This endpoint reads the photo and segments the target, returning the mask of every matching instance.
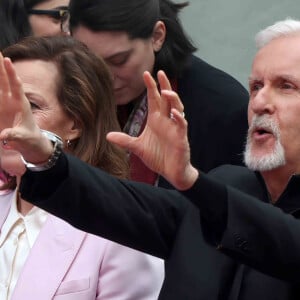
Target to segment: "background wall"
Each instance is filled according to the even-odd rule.
[[[196,54],[211,64],[227,72],[237,79],[247,88],[248,86],[248,77],[250,73],[251,63],[256,51],[254,41],[255,34],[261,29],[287,17],[300,18],[300,3],[295,0],[189,0],[190,5],[183,10],[181,14],[181,19],[186,31],[195,43],[198,49]],[[183,2],[177,0],[174,2]]]

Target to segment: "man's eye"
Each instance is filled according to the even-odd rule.
[[[296,87],[294,85],[290,83],[285,82],[281,84],[281,88],[284,89],[293,89]]]
[[[31,109],[34,110],[41,108],[36,104],[32,102],[30,102]]]
[[[259,91],[263,86],[261,83],[254,83],[250,85],[250,91],[253,92]]]

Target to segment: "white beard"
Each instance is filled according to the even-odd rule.
[[[272,170],[281,166],[285,165],[286,161],[285,156],[285,152],[280,140],[280,131],[278,126],[276,122],[264,115],[260,116],[255,115],[249,128],[247,138],[246,145],[244,153],[244,162],[249,169],[256,171],[267,171]],[[251,152],[252,145],[252,141],[251,136],[254,129],[260,127],[264,128],[273,133],[276,140],[275,142],[275,146],[271,153],[268,153],[262,156],[256,157]]]

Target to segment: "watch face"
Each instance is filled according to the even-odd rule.
[[[21,155],[21,158],[27,169],[31,170],[32,171],[42,171],[47,170],[54,166],[62,151],[63,145],[62,139],[60,137],[53,133],[45,130],[41,130],[41,131],[45,137],[46,136],[53,144],[53,152],[47,161],[43,163],[37,164],[33,164],[29,162],[27,162]]]

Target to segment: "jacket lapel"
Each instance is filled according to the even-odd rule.
[[[236,271],[234,275],[234,280],[231,288],[230,295],[228,299],[231,300],[238,300],[242,285],[244,274],[246,266],[239,264],[241,265],[237,265],[237,267]]]
[[[75,258],[86,235],[87,234],[76,229],[65,222],[51,215],[49,215],[26,261],[19,278],[11,299],[52,299],[61,283],[71,264]]]

